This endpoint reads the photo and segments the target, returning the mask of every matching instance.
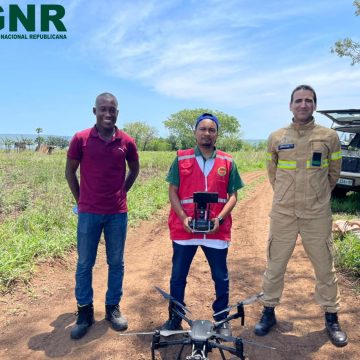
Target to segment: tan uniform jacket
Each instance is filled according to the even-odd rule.
[[[330,200],[331,192],[339,178],[341,167],[341,151],[340,142],[336,131],[316,124],[313,119],[310,123],[303,125],[293,123],[288,127],[277,130],[270,135],[268,141],[267,167],[269,179],[274,191],[273,204],[270,216],[274,216],[283,214],[303,218],[320,218],[331,216]]]

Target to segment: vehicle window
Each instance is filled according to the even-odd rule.
[[[349,133],[341,131],[337,131],[341,144],[341,145],[348,146],[352,140],[355,136],[357,134],[351,133]]]
[[[351,141],[349,145],[354,148],[360,148],[360,134],[356,134]]]

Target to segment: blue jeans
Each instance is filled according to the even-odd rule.
[[[213,282],[214,280],[215,286],[216,298],[212,305],[215,314],[228,306],[229,296],[229,278],[226,260],[227,258],[228,249],[217,249],[201,246],[204,253],[210,266]],[[184,301],[186,282],[190,267],[198,247],[197,245],[180,245],[173,242],[172,272],[170,282],[170,294],[178,301],[185,305]],[[226,317],[229,313],[223,313],[214,318],[217,321],[221,320]],[[199,284],[199,291],[201,295],[201,287],[205,284]]]
[[[78,259],[77,264],[75,294],[78,305],[89,304],[93,302],[92,272],[96,259],[98,246],[102,232],[104,232],[108,270],[108,285],[105,302],[106,305],[115,305],[119,304],[122,294],[122,286],[124,271],[124,247],[126,238],[127,222],[127,213],[104,215],[89,213],[78,213],[77,241]]]

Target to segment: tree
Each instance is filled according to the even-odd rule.
[[[254,146],[256,152],[257,151],[266,151],[267,149],[268,144],[267,140],[263,140],[259,142]]]
[[[331,48],[331,52],[336,54],[340,57],[349,57],[353,60],[352,61],[351,65],[355,65],[356,63],[360,63],[360,42],[356,42],[351,39],[352,38],[344,38],[346,39],[335,41],[335,46]],[[358,16],[360,15],[360,1],[354,1],[353,4],[357,9],[355,12],[355,15]]]
[[[173,150],[172,147],[172,146],[166,139],[160,138],[153,138],[155,139],[151,140],[147,148],[147,150],[154,151],[168,151]]]
[[[41,144],[44,142],[44,138],[39,134],[43,132],[43,129],[41,128],[36,128],[35,130],[38,135],[35,140],[35,141],[37,144],[37,149],[39,149]]]
[[[170,135],[167,139],[167,141],[170,145],[170,150],[177,150],[181,148],[181,143],[175,135]]]
[[[66,148],[69,144],[69,142],[65,137],[59,136],[48,136],[46,139],[46,144],[50,146],[54,146],[58,147],[62,149]]]
[[[5,145],[6,152],[10,152],[12,146],[14,145],[15,141],[11,139],[7,138],[3,139],[1,139],[3,144]]]
[[[133,137],[139,149],[143,151],[147,150],[147,148],[150,142],[156,137],[157,133],[157,129],[154,127],[152,127],[144,122],[142,122],[138,121],[138,122],[129,123],[124,125],[124,131],[130,135],[132,137]]]
[[[238,151],[243,148],[243,141],[236,135],[230,135],[226,136],[222,136],[218,137],[217,142],[217,147],[222,150],[228,152],[233,152]]]
[[[194,146],[195,142],[193,131],[195,130],[195,123],[198,116],[204,113],[211,113],[218,117],[220,123],[219,130],[219,139],[224,144],[226,143],[226,139],[231,140],[235,138],[240,139],[240,124],[236,118],[219,111],[215,111],[207,109],[200,108],[196,109],[185,109],[176,113],[171,115],[164,123],[165,127],[169,130],[170,136],[173,140],[176,139],[175,143],[177,148],[189,148]],[[222,149],[226,151],[223,147]]]
[[[31,146],[35,143],[34,142],[31,138],[25,138],[27,137],[20,139],[25,143],[29,150],[30,150]]]

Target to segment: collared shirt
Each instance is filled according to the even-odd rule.
[[[207,176],[212,168],[214,163],[214,160],[216,156],[216,147],[209,159],[205,159],[197,145],[195,148],[195,153],[196,159],[205,176]],[[229,177],[229,182],[227,190],[228,194],[231,194],[240,189],[244,186],[244,184],[240,176],[235,163],[234,161]],[[178,161],[177,156],[172,164],[166,177],[166,181],[171,184],[179,187],[180,181],[178,166]]]
[[[194,239],[192,240],[179,240],[173,241],[180,245],[196,245],[205,246],[218,249],[224,249],[229,248],[230,242],[220,240]],[[211,156],[207,159],[205,159],[197,145],[195,148],[195,154],[197,162],[204,175],[207,176],[210,172],[214,164],[214,161],[216,157],[216,147]],[[231,194],[245,186],[240,176],[236,166],[235,162],[233,162],[231,171],[229,177],[229,181],[227,189],[228,194]],[[179,187],[180,183],[180,179],[178,165],[178,158],[176,157],[171,166],[167,175],[166,180],[168,183]]]
[[[273,202],[271,216],[278,215],[294,216],[304,219],[326,218],[331,215],[330,196],[333,189],[339,177],[341,168],[341,151],[340,142],[336,131],[319,125],[313,119],[305,124],[292,123],[288,126],[277,130],[270,134],[268,141],[267,168],[269,180],[274,190]]]
[[[78,206],[80,212],[86,212],[100,214],[111,214],[127,212],[126,192],[124,187],[126,172],[126,161],[138,161],[138,156],[137,149],[134,140],[124,132],[117,128],[111,140],[107,141],[101,138],[95,126],[93,127],[76,133],[71,140],[67,155],[71,159],[80,161],[80,197]]]

